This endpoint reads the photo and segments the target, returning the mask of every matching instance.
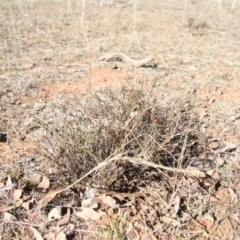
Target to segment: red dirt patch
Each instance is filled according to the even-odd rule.
[[[97,69],[91,72],[91,76],[90,76],[89,80],[79,80],[79,82],[62,82],[50,84],[41,84],[37,86],[39,94],[40,99],[41,98],[49,98],[51,99],[56,97],[59,93],[63,92],[69,96],[70,97],[77,94],[82,94],[86,92],[86,90],[95,89],[99,88],[100,87],[114,85],[118,85],[120,84],[129,77],[130,73],[129,73],[125,71],[117,71],[113,69],[109,68],[104,68],[102,69]]]
[[[18,160],[19,158],[19,156],[23,156],[27,153],[33,152],[36,147],[34,143],[28,141],[24,141],[20,140],[17,138],[13,138],[9,140],[10,141],[5,143],[1,142],[0,145],[0,159],[5,162],[6,161],[11,161]]]

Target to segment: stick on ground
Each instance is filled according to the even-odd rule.
[[[106,62],[115,61],[121,61],[129,65],[136,67],[141,67],[147,64],[153,60],[155,59],[151,56],[148,56],[140,60],[136,60],[132,59],[128,56],[126,54],[120,53],[110,53],[98,58],[98,61],[108,61]]]

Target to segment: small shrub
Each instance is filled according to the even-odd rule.
[[[199,123],[192,111],[193,107],[190,101],[185,99],[180,100],[175,98],[169,99],[165,99],[159,96],[159,89],[153,85],[153,86],[146,88],[143,83],[139,88],[123,86],[119,89],[104,89],[88,96],[84,100],[76,102],[78,114],[70,120],[64,120],[61,127],[47,127],[44,143],[44,152],[47,157],[55,163],[61,173],[62,178],[74,181],[93,169],[105,160],[117,155],[132,158],[143,158],[150,163],[160,164],[169,167],[186,167],[189,163],[189,159],[199,156],[202,151],[202,147],[200,147],[201,135],[198,129]],[[120,157],[119,159],[88,176],[89,178],[85,181],[90,181],[106,187],[114,187],[123,190],[124,186],[129,190],[134,190],[136,186],[129,187],[129,183],[138,175],[143,179],[147,178],[148,172],[156,171],[150,166],[141,166],[137,164],[126,161]],[[127,183],[123,180],[127,176]]]

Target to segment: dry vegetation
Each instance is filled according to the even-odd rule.
[[[42,0],[10,1],[4,0],[0,2],[0,98],[0,235],[2,239],[169,239],[240,239],[239,223],[240,173],[239,169],[240,103],[239,71],[240,63],[239,47],[240,43],[239,18],[240,7],[237,0],[233,10],[231,1],[222,1],[221,9],[216,1],[179,1],[175,0],[161,1],[154,0],[122,1],[85,1],[65,0]],[[143,65],[133,64],[140,62],[148,56],[153,56],[154,60]],[[117,53],[111,62],[98,61],[113,53]]]

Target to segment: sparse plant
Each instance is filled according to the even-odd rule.
[[[12,178],[16,180],[19,180],[23,175],[23,173],[19,165],[15,164],[11,164],[7,167],[6,172],[7,176],[8,175]]]
[[[124,217],[120,219],[112,219],[110,220],[110,224],[109,226],[99,227],[99,228],[96,235],[97,235],[95,239],[98,240],[125,240],[126,238],[126,231],[127,227],[126,222],[126,217]]]
[[[46,156],[56,163],[58,168],[65,177],[73,180],[79,178],[109,157],[120,154],[133,158],[142,157],[152,163],[160,164],[164,166],[173,167],[187,166],[189,163],[189,159],[195,156],[199,156],[202,150],[198,147],[198,142],[201,138],[197,131],[198,127],[198,123],[189,110],[184,107],[185,102],[172,102],[171,106],[164,103],[164,99],[159,99],[155,92],[154,86],[149,88],[146,92],[143,86],[139,89],[129,88],[124,86],[117,90],[105,89],[87,97],[84,104],[77,103],[79,109],[82,117],[75,118],[70,121],[66,120],[60,128],[55,129],[49,128],[45,137],[44,146]],[[131,174],[136,175],[133,172],[140,169],[130,164],[120,160],[114,166],[108,167],[99,174],[97,182],[101,179],[102,183],[107,183],[108,186],[114,184],[125,172],[125,168],[129,168],[133,170]],[[187,133],[187,146],[184,142]]]

